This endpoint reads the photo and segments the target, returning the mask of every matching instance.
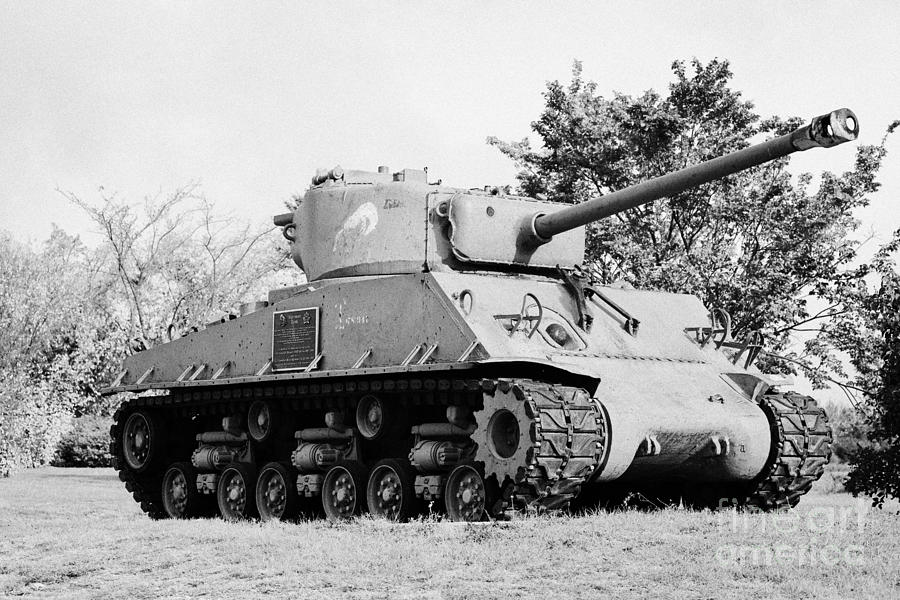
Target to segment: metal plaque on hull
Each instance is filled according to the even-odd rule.
[[[305,370],[316,357],[319,351],[319,307],[305,308],[273,312],[272,361],[271,371]]]

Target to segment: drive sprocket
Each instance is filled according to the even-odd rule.
[[[485,478],[496,480],[501,500],[489,509],[496,515],[507,507],[528,511],[565,510],[580,491],[582,485],[602,464],[607,454],[608,420],[601,404],[583,389],[528,380],[499,380],[484,382],[484,408],[475,415],[480,424],[473,437],[478,446],[475,460],[484,464]],[[515,444],[505,443],[513,429],[517,438]]]

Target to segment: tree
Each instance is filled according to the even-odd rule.
[[[86,250],[79,240],[55,227],[49,239],[40,250],[18,242],[0,231],[0,477],[16,467],[46,463],[52,458],[57,442],[67,429],[72,415],[86,409],[96,396],[94,390],[97,382],[107,379],[111,363],[119,361],[121,341],[111,336],[109,328],[94,312],[94,298],[88,284],[90,267]]]
[[[258,298],[270,288],[293,283],[300,274],[294,269],[282,269],[288,258],[276,247],[281,238],[270,229],[237,223],[216,213],[213,205],[190,186],[168,195],[149,198],[138,206],[113,195],[101,195],[101,202],[94,204],[67,192],[64,196],[85,210],[98,226],[104,242],[92,250],[57,227],[40,250],[17,242],[0,231],[0,476],[7,475],[13,468],[46,463],[52,458],[59,440],[70,428],[73,415],[110,413],[117,401],[99,397],[98,390],[110,380],[125,354],[165,341],[174,333],[200,326],[236,308],[240,302]]]
[[[190,185],[165,196],[148,197],[138,206],[101,191],[100,203],[87,202],[70,192],[61,192],[74,204],[82,208],[99,228],[103,238],[96,281],[105,297],[103,305],[109,317],[132,342],[132,350],[138,350],[169,340],[172,335],[205,324],[231,310],[254,294],[263,294],[265,283],[286,265],[286,256],[275,247],[281,237],[272,234],[273,228],[256,227],[216,214],[213,204],[200,194],[196,186]]]
[[[816,327],[844,310],[841,306],[818,301],[846,282],[841,269],[854,259],[858,245],[849,236],[858,226],[852,211],[867,204],[879,185],[876,178],[886,151],[883,140],[881,145],[858,147],[853,168],[842,174],[822,173],[815,191],[810,173],[792,179],[787,157],[589,225],[586,263],[607,283],[621,279],[637,287],[698,294],[708,306],[725,308],[733,318],[733,333],[739,337],[757,329],[763,333],[769,353],[760,360],[765,370],[794,373],[799,366],[818,386],[830,378],[846,376],[839,355],[819,336],[812,336],[796,351],[791,334]],[[534,149],[528,139],[511,143],[488,137],[488,142],[516,162],[521,193],[567,203],[579,202],[748,146],[749,140],[780,135],[803,124],[801,118],[760,117],[730,84],[732,74],[727,61],[713,60],[706,64],[694,59],[689,66],[680,60],[672,64],[674,79],[665,96],[651,89],[636,97],[617,93],[608,99],[598,94],[596,83],[585,81],[577,61],[568,87],[554,81],[547,84],[544,110],[531,127],[542,143]]]
[[[830,300],[844,309],[823,327],[822,338],[848,355],[855,369],[854,387],[864,393],[867,399],[863,409],[868,417],[868,444],[861,446],[851,458],[852,470],[846,483],[846,488],[855,495],[861,493],[871,495],[874,505],[881,506],[888,497],[900,498],[900,278],[893,258],[900,249],[900,229],[892,241],[881,248],[872,260],[848,274],[844,283],[830,290]],[[873,278],[877,279],[872,290],[866,281]]]

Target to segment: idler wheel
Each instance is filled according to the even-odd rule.
[[[255,491],[256,475],[255,470],[249,465],[241,463],[234,463],[223,470],[219,478],[216,496],[220,514],[226,520],[233,521],[249,519],[256,515]]]
[[[248,410],[247,421],[247,425],[250,437],[257,442],[265,442],[270,440],[274,437],[279,424],[279,416],[275,407],[269,402],[259,400],[252,402]]]
[[[147,411],[137,411],[129,416],[122,430],[122,438],[121,442],[123,457],[127,466],[135,472],[140,473],[148,471],[155,463],[162,450],[163,443],[161,439],[162,430],[159,424],[157,416]]]
[[[162,502],[165,513],[172,519],[183,519],[196,517],[201,515],[205,498],[200,493],[197,489],[197,472],[191,463],[184,462],[177,462],[170,466],[164,475],[162,485]]]
[[[264,521],[290,519],[298,513],[299,499],[296,487],[296,472],[283,463],[277,462],[270,462],[263,467],[258,478],[256,486],[256,504],[259,513],[260,519]]]
[[[332,466],[326,474],[322,484],[321,492],[323,509],[328,519],[334,521],[348,519],[360,514],[365,510],[365,488],[367,480],[366,472],[363,466],[355,461],[345,461]]]
[[[447,478],[444,497],[447,516],[453,521],[464,521],[469,522],[481,520],[485,509],[486,501],[486,491],[484,479],[473,464],[462,464],[457,466],[452,470]]]
[[[405,521],[417,514],[417,504],[415,496],[415,474],[408,462],[394,459],[384,459],[375,465],[368,480],[366,495],[370,512],[374,515],[396,521]]]

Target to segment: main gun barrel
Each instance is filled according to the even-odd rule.
[[[858,120],[851,110],[844,108],[813,118],[809,124],[783,136],[708,161],[657,177],[624,189],[548,214],[536,214],[525,226],[524,237],[537,246],[548,241],[555,235],[667,196],[671,196],[691,188],[796,152],[815,147],[831,147],[858,138]]]

